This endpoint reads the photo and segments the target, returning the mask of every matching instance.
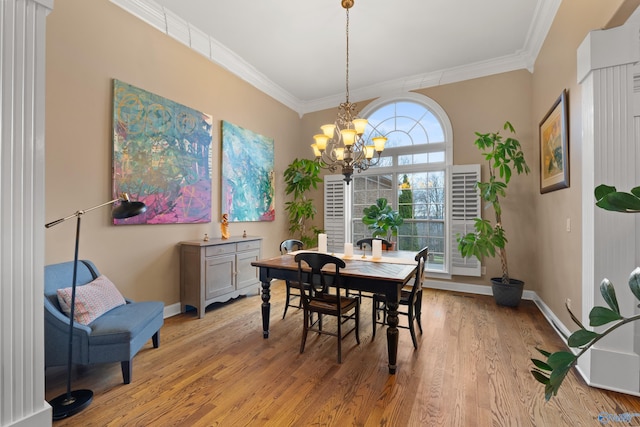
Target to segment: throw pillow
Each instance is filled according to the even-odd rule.
[[[126,304],[125,300],[113,283],[105,275],[100,275],[98,278],[84,285],[77,285],[76,290],[74,316],[74,320],[79,323],[86,325],[90,323],[101,315],[118,306]],[[58,301],[64,313],[70,317],[72,287],[57,290]]]

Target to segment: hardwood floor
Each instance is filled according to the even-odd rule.
[[[551,351],[562,348],[563,344],[532,302],[526,300],[516,309],[496,306],[491,297],[425,289],[422,319],[425,334],[418,335],[419,349],[414,351],[408,329],[400,329],[397,375],[389,376],[387,367],[386,334],[379,328],[375,341],[371,339],[371,299],[365,298],[361,310],[361,344],[357,346],[352,333],[343,342],[343,364],[336,364],[336,344],[334,336],[309,335],[304,354],[299,354],[302,314],[290,307],[285,320],[281,319],[284,306],[284,283],[273,283],[272,288],[271,337],[265,340],[262,336],[259,296],[241,298],[227,304],[210,306],[204,318],[199,320],[194,311],[166,319],[160,335],[160,348],[154,349],[149,341],[134,359],[132,383],[124,386],[119,363],[74,369],[72,389],[93,389],[95,399],[87,409],[65,420],[55,421],[55,426],[335,426],[597,426],[599,414],[619,415],[640,413],[640,398],[588,387],[575,371],[570,374],[557,397],[545,403],[542,386],[530,376],[530,357],[537,357],[536,345]],[[52,399],[66,390],[65,368],[49,368],[46,377],[46,399]],[[609,421],[608,425],[640,425],[640,415],[627,422]]]

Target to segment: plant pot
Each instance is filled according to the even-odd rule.
[[[509,284],[507,285],[503,284],[501,278],[491,278],[492,288],[494,299],[498,305],[512,307],[517,307],[521,300],[523,292],[524,282],[516,279],[510,279]]]

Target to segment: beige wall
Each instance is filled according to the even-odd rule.
[[[533,170],[535,163],[532,146],[534,138],[530,129],[531,105],[531,74],[526,69],[422,90],[419,92],[433,99],[443,107],[452,123],[454,139],[454,164],[481,164],[482,179],[489,179],[486,163],[473,143],[476,138],[475,132],[487,133],[500,131],[502,135],[509,135],[502,127],[508,119],[516,130],[516,138],[521,142],[527,163]],[[501,201],[503,209],[503,226],[507,233],[507,252],[510,277],[525,281],[526,289],[533,289],[537,280],[534,255],[530,243],[535,237],[534,227],[526,226],[534,221],[532,208],[533,186],[533,177],[529,175],[514,176],[510,182],[506,198]],[[486,275],[480,278],[464,277],[453,277],[457,281],[487,285],[489,277],[501,277],[501,266],[498,258],[489,258],[482,261],[486,268]],[[494,209],[490,208],[482,212],[483,217],[494,221]]]
[[[287,234],[282,173],[292,158],[311,158],[309,145],[320,124],[335,120],[335,109],[308,114],[300,120],[297,114],[196,53],[105,0],[56,0],[54,10],[47,20],[46,216],[49,221],[111,199],[111,151],[112,79],[117,79],[213,115],[213,223],[205,224],[112,226],[107,208],[83,216],[80,257],[92,259],[117,284],[126,296],[136,299],[159,299],[170,305],[179,301],[179,270],[177,241],[200,238],[204,233],[219,236],[220,119],[274,138],[276,146],[276,221],[268,223],[236,223],[229,226],[233,234],[247,233],[264,237],[263,256],[275,255],[277,243]],[[475,131],[490,132],[499,130],[506,119],[514,125],[533,173],[514,178],[504,204],[511,276],[524,280],[527,288],[536,291],[566,325],[571,325],[562,305],[570,297],[577,312],[581,301],[580,176],[581,148],[580,92],[576,80],[576,49],[589,30],[602,28],[624,1],[564,0],[537,60],[534,73],[522,70],[418,91],[440,103],[452,121],[454,137],[454,160],[456,164],[479,163],[484,164],[473,143]],[[539,195],[538,123],[564,88],[569,90],[571,188]],[[74,224],[68,223],[46,231],[46,264],[73,258]],[[487,277],[476,279],[464,277],[457,280],[485,285],[486,279],[500,274],[497,260],[487,260]],[[315,223],[322,224],[322,191],[314,192],[320,214]],[[565,231],[566,219],[571,218],[571,233]],[[358,102],[360,111],[367,102]]]
[[[570,159],[570,187],[549,193],[535,195],[537,237],[533,242],[538,260],[539,280],[535,287],[536,292],[567,327],[574,327],[564,307],[565,299],[570,298],[572,309],[580,319],[582,298],[581,291],[581,244],[581,184],[582,144],[581,91],[577,81],[577,49],[589,31],[602,28],[614,14],[623,1],[575,0],[566,0],[562,3],[536,62],[533,81],[532,116],[533,132],[537,135],[539,123],[564,88],[568,91],[569,151]],[[536,171],[536,184],[539,188],[539,162]],[[571,232],[566,231],[567,217],[571,222]],[[539,159],[539,148],[536,144],[535,157]]]
[[[270,222],[231,223],[231,234],[239,235],[243,232],[264,237],[263,256],[275,255],[278,243],[287,233],[287,222],[284,210],[283,171],[293,158],[309,154],[300,145],[300,120],[298,114],[179,43],[148,25],[106,0],[56,0],[54,9],[47,19],[46,80],[46,220],[50,221],[107,201],[111,199],[112,119],[112,80],[117,79],[209,114],[213,117],[212,222],[205,224],[185,224],[112,226],[108,207],[83,215],[79,257],[94,260],[103,273],[113,280],[125,296],[135,299],[155,299],[170,304],[179,302],[179,260],[177,243],[182,240],[197,239],[207,233],[211,236],[220,236],[220,121],[225,120],[275,139],[276,205],[276,221]],[[46,230],[46,264],[73,259],[75,220]]]

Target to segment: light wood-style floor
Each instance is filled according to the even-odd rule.
[[[194,311],[167,319],[161,333],[160,348],[153,349],[150,341],[134,358],[132,384],[123,385],[119,363],[74,369],[73,389],[89,388],[94,391],[94,400],[88,408],[68,419],[55,422],[54,426],[473,426],[592,426],[603,425],[597,418],[602,414],[640,414],[640,398],[588,387],[575,371],[571,373],[556,398],[545,403],[542,386],[530,376],[530,357],[537,357],[536,345],[551,351],[562,348],[563,344],[532,302],[526,301],[517,309],[496,306],[491,297],[425,289],[422,320],[425,330],[418,350],[414,351],[408,330],[401,329],[397,375],[389,376],[387,366],[386,332],[379,328],[375,341],[371,339],[371,299],[363,299],[360,346],[352,333],[343,341],[343,364],[336,364],[335,337],[310,335],[304,354],[299,353],[302,314],[292,307],[282,321],[284,295],[282,282],[272,284],[271,338],[264,340],[262,336],[259,296],[245,297],[223,305],[209,306],[205,318],[199,320]],[[64,392],[66,384],[64,367],[47,370],[46,398],[51,399]],[[609,421],[607,425],[640,425],[640,415],[627,422]]]

